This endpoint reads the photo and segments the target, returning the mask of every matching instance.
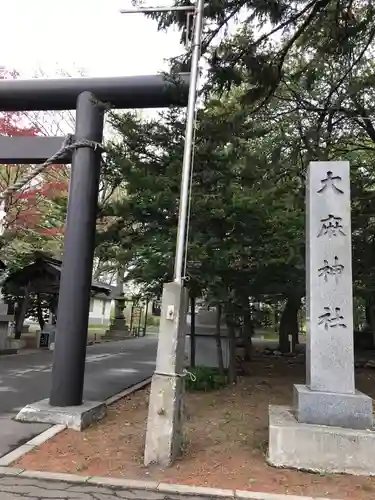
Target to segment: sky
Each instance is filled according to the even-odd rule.
[[[0,36],[1,40],[0,65],[19,71],[22,77],[32,77],[41,72],[46,76],[54,77],[61,70],[76,77],[81,69],[86,76],[118,76],[155,74],[167,68],[165,60],[181,53],[184,49],[179,43],[179,35],[177,31],[157,32],[157,24],[142,14],[120,14],[119,9],[132,8],[130,0],[0,0]],[[146,1],[144,5],[171,5],[171,0]]]

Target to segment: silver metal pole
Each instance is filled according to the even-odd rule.
[[[195,110],[197,95],[197,89],[199,70],[199,65],[201,46],[202,30],[203,26],[204,0],[197,0],[196,11],[195,28],[193,40],[191,68],[191,75],[189,91],[186,123],[184,152],[182,168],[182,174],[179,212],[174,273],[174,282],[181,283],[183,278],[186,233],[188,216],[189,201],[190,183],[192,163],[193,142],[195,123]]]
[[[184,11],[194,11],[196,6],[192,5],[190,6],[174,6],[168,7],[164,6],[156,7],[147,7],[136,9],[121,9],[120,12],[122,14],[145,13],[158,12]]]

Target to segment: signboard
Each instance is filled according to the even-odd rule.
[[[160,317],[161,315],[161,301],[159,300],[154,300],[152,303],[152,315],[155,316]]]
[[[39,339],[39,348],[48,348],[49,346],[50,333],[48,332],[41,332]]]
[[[39,342],[39,348],[46,348],[46,349],[50,348],[51,343],[55,342],[56,325],[45,324],[43,331],[40,333]]]

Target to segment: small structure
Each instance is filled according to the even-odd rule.
[[[217,353],[217,348],[215,335],[217,331],[216,319],[217,313],[215,308],[201,308],[196,315],[195,322],[195,362],[197,366],[213,367],[215,368],[219,367],[219,363]],[[227,369],[229,365],[229,342],[227,325],[222,317],[220,332],[220,340],[222,348],[223,360],[224,369]],[[187,314],[187,323],[188,327],[185,348],[185,354],[190,366],[191,344],[191,336],[190,331],[191,319],[191,315]]]
[[[294,408],[271,406],[269,416],[269,462],[276,466],[326,472],[338,472],[375,475],[375,433],[373,429],[373,414],[371,398],[355,389],[354,369],[352,273],[350,202],[350,179],[348,162],[311,162],[308,174],[306,213],[307,220],[306,241],[307,327],[306,385],[295,385],[294,390]]]
[[[126,338],[130,336],[130,332],[125,319],[124,312],[125,304],[126,300],[124,294],[124,273],[122,269],[119,269],[117,275],[117,285],[113,295],[114,295],[115,307],[113,320],[112,320],[109,328],[105,334],[102,338],[110,340],[116,340]]]
[[[38,294],[42,296],[51,296],[51,313],[57,317],[57,301],[59,290],[62,266],[62,261],[41,252],[36,252],[32,263],[9,274],[4,282],[3,289],[5,293],[19,297],[18,312],[16,316],[16,331],[21,332],[23,323],[28,309],[30,294]],[[111,286],[98,283],[92,283],[91,288],[92,299],[99,302],[99,309],[104,301],[110,303]],[[108,316],[109,318],[110,305],[108,308]],[[51,324],[48,329],[51,330]]]
[[[115,306],[114,317],[105,335],[101,338],[111,340],[126,338],[130,337],[130,331],[126,323],[125,317],[123,312],[125,305],[125,299],[124,295],[115,297]]]
[[[34,262],[9,274],[4,283],[4,287],[8,293],[16,294],[28,285],[30,292],[37,293],[43,293],[55,295],[59,293],[60,279],[62,268],[62,261],[42,252],[34,252]],[[111,292],[111,287],[105,284],[93,282],[91,286],[92,294],[104,294],[109,296]]]

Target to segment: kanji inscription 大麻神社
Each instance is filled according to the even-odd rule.
[[[328,217],[320,219],[321,224],[322,224],[319,232],[317,237],[325,236],[323,235],[328,235],[329,237],[334,236],[345,235],[344,229],[342,223],[342,218],[338,216],[334,216],[333,214],[329,214]]]
[[[329,264],[328,260],[324,259],[324,263],[323,266],[318,269],[319,277],[323,277],[326,282],[327,282],[330,276],[334,276],[336,280],[336,282],[338,282],[338,278],[342,273],[344,271],[344,267],[343,265],[339,263],[339,258],[335,255],[333,261],[332,265]]]
[[[318,325],[323,325],[326,330],[330,328],[339,327],[346,328],[346,326],[340,307],[336,307],[326,306],[323,313],[318,318]],[[342,217],[329,214],[328,217],[320,219],[322,225],[317,237],[327,235],[328,237],[335,236],[345,236],[345,234],[342,222]],[[319,276],[324,277],[324,281],[328,283],[328,277],[333,275],[336,279],[336,285],[338,282],[338,277],[344,272],[344,266],[339,263],[339,259],[336,254],[333,258],[333,265],[330,265],[328,260],[324,258],[324,265],[318,269]],[[333,191],[342,194],[345,192],[340,188],[336,186],[336,182],[342,181],[342,177],[337,175],[335,176],[330,169],[327,173],[327,177],[320,181],[323,185],[316,193],[323,194],[328,187],[331,187]]]
[[[342,178],[339,176],[334,176],[332,171],[328,171],[327,173],[327,177],[321,180],[321,183],[324,185],[316,192],[321,193],[330,187],[336,192],[342,194],[343,194],[343,192],[336,184],[337,181],[342,181]]]

